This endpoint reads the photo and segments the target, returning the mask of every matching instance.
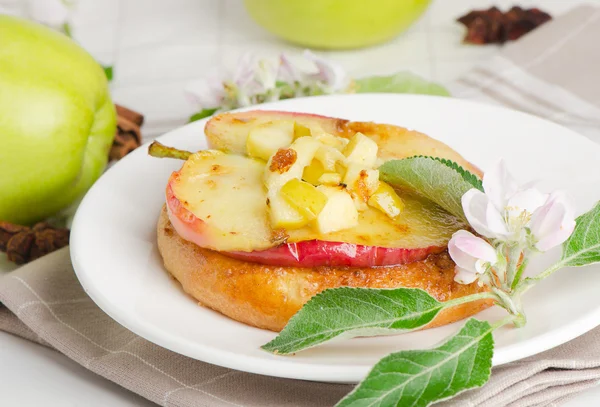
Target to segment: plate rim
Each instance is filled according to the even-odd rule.
[[[280,356],[276,360],[241,354],[198,343],[184,345],[173,335],[164,331],[157,331],[151,327],[146,328],[141,323],[131,320],[128,312],[122,312],[93,287],[88,275],[84,270],[83,261],[78,254],[82,251],[77,247],[83,244],[83,229],[77,227],[84,212],[80,209],[86,207],[87,194],[82,200],[73,220],[70,242],[70,253],[74,271],[85,292],[103,312],[130,331],[155,344],[169,350],[200,361],[241,371],[275,377],[324,382],[347,383],[357,383],[357,377],[364,377],[373,366],[359,365],[322,365],[296,363],[285,360],[290,356]],[[600,325],[600,306],[595,310],[569,322],[556,331],[549,331],[539,336],[501,347],[501,353],[494,352],[493,367],[534,355],[553,348],[574,339]],[[528,113],[500,106],[464,99],[448,97],[424,95],[377,93],[343,95],[327,95],[290,99],[233,110],[230,112],[254,110],[277,110],[286,105],[296,103],[300,99],[337,99],[378,97],[393,99],[442,99],[451,103],[471,105],[492,110],[499,110],[523,116],[530,120],[548,123],[587,143],[600,152],[600,146],[581,134],[559,124]],[[176,133],[198,128],[201,134],[210,117],[183,125],[154,138],[159,141]],[[89,191],[97,187],[98,182],[108,173],[115,172],[127,159],[135,159],[130,155],[119,161],[105,172]],[[140,150],[146,149],[153,139],[140,146]]]

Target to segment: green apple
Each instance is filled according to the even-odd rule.
[[[71,39],[44,26],[19,18],[0,15],[0,220],[29,224],[56,214],[78,200],[101,174],[106,166],[108,154],[116,131],[116,112],[109,95],[107,80],[102,68],[92,57]]]
[[[431,0],[244,0],[250,15],[267,30],[291,42],[304,46],[326,49],[347,49],[367,46],[389,40],[410,26],[426,9]]]

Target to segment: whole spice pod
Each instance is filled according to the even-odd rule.
[[[67,228],[58,228],[44,222],[38,223],[31,227],[13,224],[8,222],[0,221],[0,251],[6,252],[8,260],[18,264],[24,264],[34,260],[68,245],[70,232]]]
[[[141,145],[142,139],[141,130],[144,120],[144,116],[141,114],[125,107],[116,104],[117,118],[117,131],[109,155],[109,160],[112,161],[119,160]]]
[[[549,14],[537,8],[526,9],[516,6],[504,13],[496,7],[492,7],[486,10],[474,10],[456,20],[467,27],[464,42],[478,45],[489,44],[502,44],[508,41],[514,41],[553,18]]]

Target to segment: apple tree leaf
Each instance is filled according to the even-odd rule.
[[[268,351],[280,354],[288,354],[319,345],[334,338],[347,338],[359,336],[372,336],[412,330],[423,326],[432,321],[439,312],[444,308],[444,304],[439,302],[423,290],[406,288],[388,289],[374,289],[341,287],[326,290],[311,298],[290,320],[282,332],[275,339],[261,347]]]
[[[212,108],[210,109],[204,109],[199,112],[194,114],[189,118],[189,122],[192,122],[200,120],[213,115],[218,109],[219,108]]]
[[[471,184],[473,188],[480,189],[478,190],[483,191],[483,187],[482,180],[480,179],[474,174],[466,170],[455,162],[447,159],[436,157],[430,157],[436,160],[459,173],[465,181]]]
[[[473,174],[464,169],[454,162],[449,160],[431,157],[416,156],[408,158],[388,161],[379,168],[381,179],[395,187],[409,190],[434,202],[450,213],[460,218],[465,218],[461,202],[462,197],[468,190],[475,188],[482,190],[481,181]]]
[[[400,351],[386,356],[375,365],[367,376],[354,390],[338,403],[336,407],[365,406],[403,406],[426,407],[437,401],[448,399],[463,391],[481,386],[489,380],[491,371],[494,343],[492,332],[494,328],[488,322],[470,319],[458,333],[448,339],[441,345],[433,349]]]
[[[591,210],[577,218],[575,229],[569,238],[563,245],[563,253],[561,259],[558,263],[559,267],[585,266],[593,263],[600,262],[600,201]]]
[[[445,96],[451,95],[444,87],[438,84],[430,82],[413,73],[404,71],[388,76],[374,76],[356,79],[355,80],[356,89],[357,93],[398,93],[421,94]]]

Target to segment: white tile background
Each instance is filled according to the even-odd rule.
[[[144,113],[148,119],[143,131],[146,137],[154,136],[184,123],[193,110],[182,93],[185,85],[212,72],[232,67],[240,55],[248,50],[268,55],[286,51],[293,52],[302,50],[276,39],[256,25],[247,15],[240,0],[80,0],[74,20],[74,34],[77,40],[102,63],[115,65],[115,80],[111,85],[114,101]],[[484,60],[498,50],[498,46],[470,46],[460,43],[465,30],[453,20],[473,8],[486,8],[494,4],[504,9],[516,3],[522,6],[537,6],[556,15],[582,3],[600,4],[599,0],[435,0],[428,11],[412,28],[396,39],[386,44],[358,51],[332,52],[324,53],[340,63],[354,76],[391,73],[401,70],[410,70],[436,82],[449,83],[476,63]],[[0,332],[0,406],[112,406],[153,405],[54,352]],[[585,393],[568,403],[567,407],[600,406],[600,388]],[[21,14],[25,11],[27,0],[0,0],[0,13]]]

